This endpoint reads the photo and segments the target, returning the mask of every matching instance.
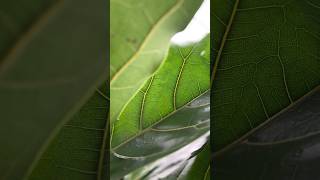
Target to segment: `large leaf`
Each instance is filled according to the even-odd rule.
[[[183,29],[190,20],[200,5],[203,0],[163,0],[159,1],[141,0],[138,1],[134,0],[111,0],[111,64],[110,66],[111,70],[110,74],[111,80],[111,110],[110,114],[111,124],[118,117],[119,113],[125,104],[141,86],[145,80],[151,76],[158,67],[163,59],[169,45],[170,38],[177,32]]]
[[[125,107],[121,113],[112,130],[112,147],[114,148],[122,144],[140,134],[147,129],[160,122],[167,116],[173,113],[197,97],[201,95],[209,89],[209,71],[210,63],[209,58],[210,50],[209,37],[207,37],[200,42],[185,47],[181,47],[177,45],[173,45],[170,49],[168,56],[157,72],[153,75],[135,95]]]
[[[125,107],[112,129],[111,142],[112,159],[111,160],[111,171],[115,177],[128,173],[134,167],[138,167],[150,161],[158,158],[175,150],[207,132],[209,123],[208,117],[210,112],[209,105],[209,93],[207,92],[209,88],[209,50],[210,46],[208,36],[200,42],[184,47],[173,45],[170,49],[168,56],[157,72],[155,73],[135,95]],[[185,134],[190,134],[190,136],[185,136]]]
[[[212,1],[213,52],[212,93],[212,117],[213,147],[216,152],[227,146],[236,142],[239,138],[252,131],[268,119],[304,95],[320,83],[320,63],[319,59],[320,25],[317,20],[320,16],[320,1],[312,0],[272,0],[266,1],[244,0],[233,0],[229,1],[219,0]]]
[[[84,180],[107,179],[107,171],[108,167],[107,160],[108,155],[107,150],[109,133],[109,129],[107,119],[108,114],[109,102],[107,94],[108,90],[106,85],[104,85],[99,89],[97,89],[93,96],[89,100],[72,119],[65,123],[57,135],[53,140],[42,156],[32,174],[30,179],[40,179],[79,180],[83,179]]]
[[[106,60],[107,36],[108,31],[106,22],[108,21],[106,10],[107,5],[106,1],[99,0],[94,2],[83,0],[65,0],[53,5],[49,10],[39,14],[38,20],[31,27],[21,26],[20,32],[24,32],[21,37],[7,53],[0,66],[0,94],[1,134],[0,141],[1,145],[0,156],[0,179],[19,180],[28,177],[47,145],[60,128],[86,101],[92,95],[96,86],[102,82],[107,76],[108,69]],[[5,12],[12,12],[11,20],[18,22],[24,12],[12,6],[22,7],[22,4],[3,2],[1,8],[7,8]],[[26,7],[36,7],[39,5],[31,6],[38,1],[28,1]],[[9,47],[12,43],[7,42]]]
[[[227,150],[215,157],[214,162],[214,175],[217,179],[230,180],[239,179],[254,180],[258,179],[263,180],[310,180],[318,180],[320,176],[319,168],[320,164],[320,156],[319,152],[320,142],[320,86],[311,93],[302,98],[290,107],[270,120],[270,122],[248,137],[234,147]]]

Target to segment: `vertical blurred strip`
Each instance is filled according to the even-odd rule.
[[[61,128],[74,116],[93,94],[101,83],[105,82],[109,74],[108,61],[108,55],[109,43],[108,39],[109,29],[107,9],[109,2],[104,0],[89,1],[85,0],[52,0],[48,1],[34,0],[22,0],[18,1],[0,1],[0,8],[0,124],[0,179],[13,180],[27,179],[56,135],[60,132]],[[48,178],[58,179],[59,172],[54,170],[52,175],[48,174]],[[67,152],[57,158],[67,158]]]

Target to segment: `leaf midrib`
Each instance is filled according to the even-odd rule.
[[[268,124],[274,119],[286,111],[294,106],[298,103],[302,101],[307,97],[314,93],[315,92],[320,89],[320,85],[317,86],[309,92],[300,98],[294,101],[286,107],[284,108],[280,111],[269,118],[258,126],[254,128],[236,140],[231,143],[220,150],[216,152],[214,152],[212,158],[215,158],[221,156],[229,150],[231,149],[239,143],[243,142],[244,140],[252,134],[264,127]],[[302,137],[303,138],[312,136],[320,133],[320,131],[316,131],[318,132],[310,133]],[[298,137],[296,138],[289,140],[292,141],[302,139]],[[285,141],[280,141],[283,142],[287,142]],[[280,142],[279,140],[278,144]],[[263,143],[266,144],[268,143]],[[257,142],[256,144],[258,144]],[[270,142],[269,144],[271,144]]]
[[[233,8],[232,13],[231,15],[227,26],[221,42],[219,50],[216,58],[215,61],[212,74],[211,76],[211,80],[210,84],[212,87],[213,83],[217,69],[219,62],[220,61],[223,50],[232,25],[233,23],[234,18],[236,14],[236,12],[238,8],[239,2],[241,0],[236,0],[236,1]]]
[[[106,153],[106,148],[108,139],[109,129],[110,116],[109,111],[108,113],[105,124],[103,136],[102,143],[100,149],[98,164],[97,176],[97,180],[102,180],[103,176],[104,168],[103,170],[104,161]],[[99,94],[108,101],[110,101],[109,100],[105,94],[98,89],[97,90],[98,94]],[[107,109],[109,109],[108,107]]]
[[[117,72],[111,77],[110,82],[111,85],[122,73],[129,65],[133,63],[136,58],[142,51],[146,45],[149,40],[152,36],[157,28],[158,27],[172,14],[176,12],[182,5],[184,2],[184,0],[177,0],[174,6],[171,7],[167,12],[163,14],[157,22],[153,25],[152,25],[150,30],[146,36],[138,49],[125,64],[123,64]]]

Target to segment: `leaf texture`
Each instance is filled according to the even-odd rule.
[[[201,0],[173,0],[157,1],[141,0],[138,2],[134,0],[113,0],[111,3],[111,61],[110,67],[111,87],[111,110],[110,114],[111,124],[115,121],[123,107],[134,94],[153,73],[157,69],[164,57],[169,45],[169,40],[176,32],[180,31],[185,27],[201,4]]]
[[[53,140],[42,156],[31,176],[30,179],[57,179],[66,180],[75,179],[80,180],[101,179],[105,179],[109,176],[107,173],[108,165],[106,160],[108,155],[107,150],[108,138],[109,134],[107,118],[108,114],[109,101],[107,93],[107,86],[105,85],[97,90],[85,105],[81,108],[79,112],[62,127],[58,134]]]
[[[302,98],[284,111],[278,114],[267,124],[243,140],[235,146],[222,153],[213,160],[215,165],[214,172],[216,179],[222,179],[226,180],[240,178],[249,180],[253,180],[257,179],[266,180],[272,179],[277,180],[292,180],[319,179],[320,175],[319,170],[319,156],[320,128],[319,124],[320,116],[320,86]]]
[[[154,125],[164,120],[169,115],[174,113],[179,109],[197,97],[208,91],[210,82],[209,79],[209,62],[210,50],[209,37],[207,37],[200,42],[190,45],[187,47],[180,47],[175,45],[171,48],[165,61],[159,69],[145,84],[129,102],[121,113],[118,120],[115,123],[112,130],[112,139],[111,144],[113,148],[120,146],[140,134]]]
[[[210,120],[209,118],[210,114],[209,93],[207,92],[190,103],[177,111],[173,114],[165,118],[160,122],[147,129],[129,141],[127,141],[116,147],[112,147],[110,155],[111,175],[111,179],[118,179],[136,169],[161,158],[176,151],[181,148],[187,145],[191,142],[208,133],[210,124]]]
[[[2,124],[0,128],[1,133],[0,142],[2,146],[0,152],[0,179],[21,180],[29,176],[51,139],[65,122],[84,104],[94,91],[96,86],[107,78],[108,68],[106,60],[107,38],[106,33],[108,29],[106,24],[108,20],[106,12],[107,5],[105,1],[90,2],[83,0],[65,0],[58,3],[39,15],[37,23],[30,23],[31,19],[22,21],[31,24],[30,31],[21,26],[21,36],[18,41],[14,41],[14,45],[1,61],[0,70],[0,111]],[[7,7],[0,6],[13,13],[12,18],[18,22],[23,15],[23,11],[15,9],[12,2],[0,2]],[[29,0],[26,9],[32,8],[32,4]],[[34,8],[44,7],[35,5]],[[11,46],[12,42],[7,45]]]
[[[145,84],[129,102],[112,128],[111,141],[111,179],[116,179],[121,177],[133,170],[173,152],[189,143],[204,134],[208,132],[210,122],[209,121],[210,106],[209,101],[209,58],[210,50],[209,37],[207,37],[200,42],[184,47],[173,45],[170,49],[167,57],[159,69]],[[191,135],[186,137],[186,133]]]
[[[316,20],[320,16],[319,1],[313,0],[271,0],[265,1],[243,0],[233,0],[229,1],[213,0],[212,7],[213,50],[212,87],[212,130],[214,134],[212,141],[215,153],[236,141],[241,137],[252,131],[274,115],[310,91],[320,83],[319,39],[320,35],[320,25]]]

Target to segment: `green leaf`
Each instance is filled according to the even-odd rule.
[[[58,2],[37,16],[37,21],[31,23],[31,19],[26,20],[30,26],[22,26],[18,31],[22,33],[19,39],[8,43],[9,49],[0,64],[0,103],[1,125],[0,130],[1,134],[0,141],[1,145],[0,156],[0,179],[20,180],[28,177],[51,140],[65,122],[71,118],[93,93],[96,87],[107,77],[108,69],[106,60],[107,38],[107,24],[106,1],[89,2],[85,0],[67,0]],[[32,4],[38,1],[29,1],[25,7],[18,3],[1,3],[1,7],[13,13],[11,19],[19,21],[24,12],[13,6],[29,9],[31,7],[39,7]],[[29,16],[29,10],[25,16]]]
[[[209,89],[209,50],[210,46],[209,41],[209,36],[199,43],[192,44],[187,47],[181,47],[174,45],[171,47],[167,58],[159,69],[150,79],[146,81],[144,85],[129,102],[121,113],[118,120],[115,122],[112,133],[112,147],[116,147],[142,133],[146,129],[164,120],[167,116],[176,112],[177,110],[205,92]]]
[[[207,37],[200,42],[184,47],[180,47],[174,44],[169,51],[168,56],[157,72],[154,74],[127,104],[112,128],[111,143],[112,158],[111,159],[111,174],[118,178],[138,167],[146,163],[164,156],[184,146],[208,131],[209,119],[209,80],[209,47],[210,49],[209,37]],[[184,135],[191,134],[188,136]]]
[[[164,58],[166,52],[169,45],[169,40],[176,32],[180,31],[185,27],[201,4],[202,0],[165,0],[159,1],[141,0],[138,2],[134,0],[120,1],[122,0],[113,0],[111,3],[111,56],[110,72],[111,82],[111,110],[110,114],[111,124],[115,121],[123,107],[134,94],[154,72]]]
[[[109,129],[107,119],[108,114],[109,102],[107,95],[107,86],[103,85],[100,89],[97,89],[93,96],[89,100],[72,119],[65,123],[57,135],[50,144],[42,156],[31,176],[30,179],[66,179],[70,180],[74,179],[79,180],[101,179],[105,179],[108,176],[107,171],[108,166],[107,161],[107,155],[108,157],[107,149],[109,133]]]
[[[214,159],[214,172],[216,179],[232,180],[235,179],[253,179],[268,180],[273,179],[277,180],[288,179],[302,180],[309,179],[316,179],[320,177],[319,166],[320,128],[319,119],[320,121],[320,85],[315,90],[300,99],[283,112],[279,113],[260,129],[243,140],[235,146],[225,151]]]
[[[244,136],[249,134],[274,115],[282,110],[310,91],[320,83],[320,53],[319,49],[320,25],[316,20],[320,17],[319,2],[314,0],[273,0],[267,1],[237,0],[228,1],[218,0],[213,0],[212,5],[213,53],[212,92],[212,124],[214,135],[212,139],[215,153],[235,143]]]

